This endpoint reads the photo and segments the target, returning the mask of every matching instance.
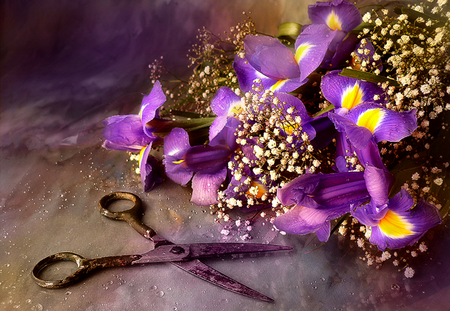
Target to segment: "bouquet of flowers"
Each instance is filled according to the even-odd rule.
[[[374,258],[367,250],[364,259],[370,265],[374,260],[382,261],[391,256],[385,249],[396,250],[415,244],[429,229],[441,223],[450,208],[447,171],[450,161],[449,152],[444,149],[448,140],[450,84],[450,16],[447,0],[393,8],[380,5],[361,13],[356,6],[343,0],[336,0],[308,6],[311,24],[281,23],[277,37],[258,35],[251,18],[231,29],[227,38],[217,37],[205,30],[200,33],[200,44],[193,46],[191,59],[194,70],[188,81],[163,80],[164,68],[159,60],[151,65],[154,85],[150,93],[144,97],[138,114],[112,116],[104,121],[104,148],[139,153],[131,156],[139,161],[139,171],[145,192],[149,191],[166,176],[178,184],[192,186],[192,202],[200,206],[209,206],[218,219],[229,220],[230,211],[236,208],[271,218],[275,227],[282,232],[296,234],[315,233],[320,241],[325,242],[336,229],[343,234],[351,227],[352,237],[363,250],[374,244],[384,255]],[[418,250],[425,251],[427,246],[420,244]],[[158,149],[164,154],[158,159]]]

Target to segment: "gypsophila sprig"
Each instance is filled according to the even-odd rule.
[[[334,0],[309,6],[310,25],[302,27],[297,23],[289,35],[299,36],[289,44],[274,37],[258,34],[251,18],[231,29],[228,34],[217,36],[205,29],[200,30],[197,42],[189,52],[192,73],[188,79],[165,80],[163,88],[156,77],[161,74],[161,58],[150,66],[155,87],[144,98],[138,115],[112,116],[104,121],[105,148],[139,153],[139,171],[146,192],[158,181],[152,148],[159,145],[164,147],[162,162],[166,177],[179,184],[192,187],[191,203],[209,208],[217,222],[241,224],[242,212],[253,221],[259,216],[270,220],[276,230],[284,234],[315,234],[320,242],[326,242],[332,234],[338,233],[340,241],[365,252],[360,258],[370,266],[380,267],[384,262],[392,262],[407,278],[414,277],[413,260],[428,249],[427,232],[447,217],[450,207],[448,167],[450,159],[447,147],[450,142],[450,58],[450,26],[447,0],[440,0],[391,9],[389,4],[361,14],[356,6],[344,0]],[[225,225],[220,233],[229,236],[231,225]],[[250,238],[250,230],[243,230],[242,240]]]
[[[238,81],[233,69],[233,62],[234,56],[243,50],[243,40],[247,35],[256,33],[254,22],[248,15],[245,21],[230,28],[229,32],[225,32],[221,35],[217,35],[205,28],[199,30],[197,37],[198,42],[188,52],[188,57],[190,61],[190,67],[195,69],[187,81],[175,86],[171,94],[174,99],[170,106],[170,110],[182,110],[195,112],[201,115],[209,115],[211,112],[209,104],[214,95],[221,86],[227,86],[239,93],[239,88]]]

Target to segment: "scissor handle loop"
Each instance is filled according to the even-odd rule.
[[[86,259],[83,257],[77,254],[69,252],[61,252],[47,257],[37,263],[33,269],[31,274],[34,281],[40,286],[46,288],[59,288],[67,286],[72,284],[78,281],[87,274],[83,273],[90,268],[84,265]],[[47,267],[53,263],[59,262],[61,261],[70,261],[75,262],[78,268],[74,273],[60,280],[44,280],[40,278],[41,272]]]
[[[132,265],[134,261],[139,260],[143,255],[126,255],[118,256],[102,257],[91,259],[87,259],[77,254],[69,252],[62,252],[47,257],[40,261],[33,269],[31,274],[34,281],[40,286],[46,288],[61,288],[75,283],[86,277],[91,273],[97,270],[110,267],[120,267]],[[75,262],[77,266],[77,270],[63,279],[57,280],[44,280],[40,278],[42,271],[52,264],[61,261],[70,261]]]
[[[151,228],[145,225],[140,219],[140,214],[142,207],[142,202],[140,198],[133,193],[125,192],[114,192],[104,196],[100,199],[98,207],[101,214],[109,218],[117,220],[122,220],[127,222],[137,231],[146,238],[155,241],[155,242],[165,244],[165,240],[160,238],[156,236],[156,232]],[[134,206],[130,209],[119,212],[112,212],[109,210],[107,208],[110,203],[117,200],[129,200],[133,202]]]
[[[114,192],[104,196],[100,199],[98,207],[101,214],[109,218],[119,220],[129,221],[130,216],[138,217],[139,213],[142,208],[142,202],[140,198],[133,193],[125,192]],[[124,211],[118,212],[113,212],[108,209],[108,205],[112,202],[117,200],[128,200],[134,203],[133,207]]]

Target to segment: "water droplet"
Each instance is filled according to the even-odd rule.
[[[397,284],[392,284],[391,286],[391,290],[398,290],[396,291],[400,290],[400,286]]]
[[[159,291],[155,294],[159,297],[163,297],[165,293],[163,291]]]

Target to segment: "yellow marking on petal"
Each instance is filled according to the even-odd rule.
[[[337,16],[334,10],[332,10],[330,14],[328,16],[326,20],[326,24],[333,30],[342,30],[342,23],[338,15]]]
[[[173,164],[180,164],[184,162],[186,160],[182,159],[179,159],[181,160],[172,161]]]
[[[362,90],[359,85],[359,82],[356,82],[353,87],[353,88],[349,87],[345,90],[342,97],[341,106],[350,110],[360,103],[362,98],[364,94]]]
[[[295,123],[291,123],[285,122],[287,123],[283,123],[282,125],[284,132],[288,134],[288,135],[292,135],[294,131],[298,129],[300,126],[300,124]]]
[[[279,88],[283,85],[289,80],[287,79],[283,79],[285,80],[278,80],[275,84],[270,87],[270,90],[273,91],[277,90]]]
[[[245,193],[247,194],[258,199],[260,199],[263,195],[267,193],[268,191],[267,187],[261,183],[256,181],[252,181],[249,190]]]
[[[357,125],[360,126],[364,127],[368,129],[373,133],[376,128],[380,123],[384,117],[385,113],[381,108],[375,108],[377,109],[372,109],[368,110],[361,114],[358,118]]]
[[[412,230],[414,226],[404,217],[390,210],[389,209],[385,216],[380,221],[378,226],[382,230],[384,234],[391,238],[403,238],[411,235],[416,233]]]
[[[143,155],[145,151],[148,146],[146,146],[142,148],[139,154],[139,167],[141,167],[141,163],[142,161]]]
[[[295,55],[295,59],[298,64],[302,58],[305,57],[308,52],[314,45],[310,45],[307,43],[302,43],[297,49]]]
[[[238,115],[242,114],[243,110],[244,110],[241,104],[242,103],[237,103],[239,104],[235,104],[230,111],[229,116]]]

